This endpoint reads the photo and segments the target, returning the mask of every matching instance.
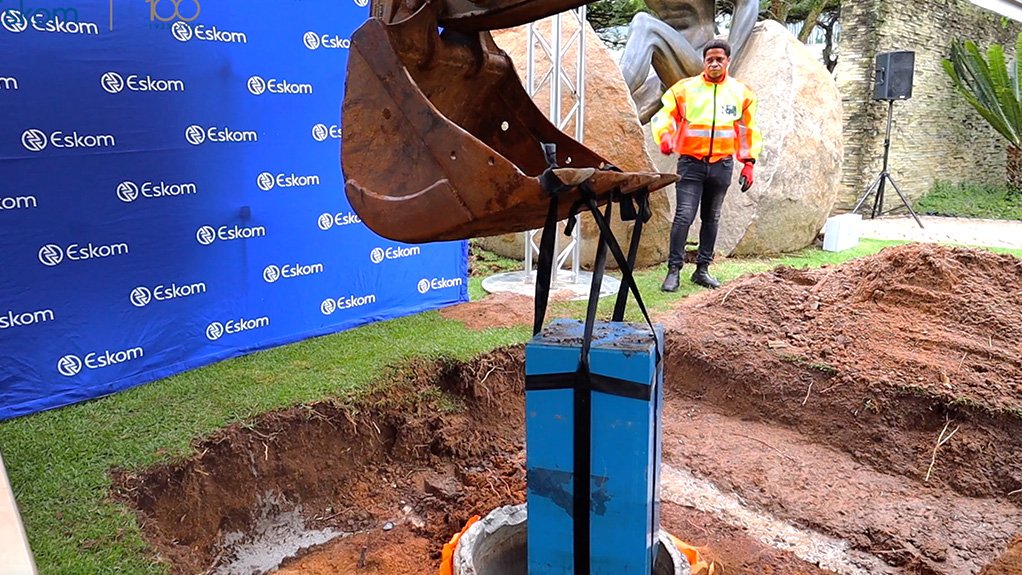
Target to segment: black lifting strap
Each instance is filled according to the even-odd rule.
[[[610,250],[617,263],[622,275],[622,280],[611,321],[619,322],[623,320],[629,291],[633,294],[650,330],[654,333],[653,325],[634,278],[633,270],[640,242],[643,225],[651,216],[648,200],[649,196],[649,189],[636,192],[631,196],[615,194],[612,201],[608,203],[608,208],[615,200],[622,204],[622,219],[625,221],[628,213],[634,214],[635,223],[627,257],[625,256],[610,227],[610,209],[606,215],[600,213],[594,196],[583,183],[583,198],[575,205],[582,204],[588,207],[600,231],[599,249],[605,246]],[[604,260],[602,264],[594,263],[594,285],[602,282]],[[599,299],[599,289],[590,292],[590,308],[595,306],[594,301]],[[574,208],[565,233],[570,234],[576,218]],[[659,345],[656,349],[657,362],[661,359]],[[638,205],[638,211],[630,204],[633,199]]]
[[[649,197],[650,193],[648,189],[644,189],[621,199],[622,221],[635,221],[633,229],[626,266],[622,267],[622,274],[626,269],[629,275],[634,268],[641,239],[643,224],[653,216],[649,204]],[[617,322],[623,321],[627,302],[628,289],[634,285],[634,278],[630,283],[622,282],[615,305],[612,321]],[[636,288],[636,299],[642,307],[642,302]],[[647,313],[647,322],[650,320]]]
[[[541,186],[551,196],[547,216],[542,233],[537,274],[535,301],[534,326],[533,335],[538,334],[542,329],[548,304],[553,262],[555,257],[554,253],[555,239],[559,207],[559,194],[572,188],[560,182],[552,171],[556,166],[556,145],[551,143],[543,143],[543,149],[548,168],[541,176]]]
[[[613,254],[623,277],[612,320],[622,322],[629,290],[633,295],[655,338],[655,331],[632,274],[643,225],[651,216],[648,203],[649,190],[642,190],[631,197],[615,193],[607,204],[605,213],[600,212],[595,195],[586,183],[579,187],[583,197],[571,207],[565,233],[570,236],[581,208],[589,208],[600,230],[578,366],[575,372],[526,376],[526,390],[531,391],[547,389],[572,389],[575,426],[573,432],[573,475],[574,575],[589,575],[591,571],[590,507],[591,497],[591,464],[592,390],[648,401],[657,396],[652,386],[643,386],[616,378],[591,373],[589,357],[608,250]],[[544,150],[549,168],[541,178],[544,188],[552,196],[541,242],[536,290],[534,336],[542,330],[548,303],[554,257],[553,253],[558,213],[559,194],[569,188],[560,183],[552,173],[556,162],[554,145],[544,143]],[[609,225],[614,201],[622,204],[622,219],[635,221],[629,253],[626,258]],[[661,361],[660,343],[655,340],[656,363]]]

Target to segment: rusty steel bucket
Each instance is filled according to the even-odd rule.
[[[559,192],[558,219],[568,218],[573,204],[587,191],[600,204],[639,190],[656,190],[677,181],[675,174],[621,173],[590,149],[558,130],[529,98],[507,54],[497,46],[486,29],[516,25],[582,4],[576,0],[449,0],[445,3],[430,0],[373,2],[372,15],[352,36],[342,113],[343,135],[341,159],[347,197],[357,215],[376,233],[392,240],[415,243],[482,237],[542,228],[550,205],[550,192]],[[544,154],[544,143],[557,146],[554,159]]]

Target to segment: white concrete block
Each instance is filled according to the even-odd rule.
[[[858,245],[861,233],[862,215],[849,213],[833,216],[827,219],[824,229],[824,238],[823,247],[824,251],[838,252],[853,248]]]

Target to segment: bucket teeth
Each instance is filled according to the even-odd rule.
[[[601,198],[608,192],[615,190],[621,194],[630,194],[642,189],[656,191],[678,180],[677,176],[669,174],[641,172],[625,172],[602,170],[598,170],[594,168],[556,168],[552,172],[563,185],[571,187],[587,186],[589,192]]]
[[[598,195],[616,188],[622,194],[630,194],[645,188],[654,191],[669,185],[678,180],[677,176],[669,174],[636,172],[630,173],[607,171],[599,171],[590,178],[589,184],[593,191]]]
[[[552,171],[562,185],[575,187],[580,185],[593,176],[596,172],[596,168],[557,168]]]
[[[603,170],[598,170],[594,168],[554,168],[553,173],[564,186],[577,187],[586,183],[590,191],[600,198],[606,193],[616,189],[620,194],[629,194],[645,188],[651,191],[655,191],[668,185],[677,180],[677,176],[668,174],[639,172],[631,173]]]

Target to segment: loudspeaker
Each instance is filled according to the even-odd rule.
[[[875,73],[875,87],[874,100],[904,100],[912,97],[914,66],[914,51],[895,51],[893,52],[881,53],[876,56]]]

